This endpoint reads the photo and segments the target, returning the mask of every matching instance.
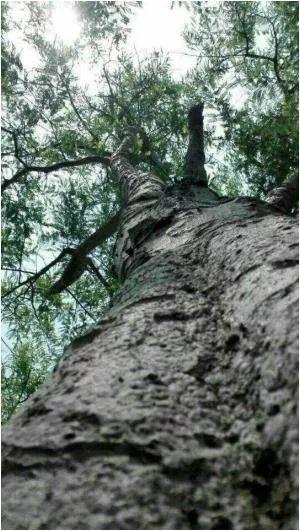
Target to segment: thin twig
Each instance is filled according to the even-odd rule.
[[[10,290],[3,295],[3,299],[4,298],[10,295],[19,288],[28,284],[32,284],[34,282],[41,276],[46,273],[46,272],[60,261],[61,261],[64,256],[73,252],[71,248],[65,248],[59,255],[46,266],[36,273],[22,282],[15,286]]]
[[[73,297],[76,302],[86,313],[93,321],[96,321],[96,317],[93,316],[82,304],[72,292],[69,288],[66,288],[66,291]]]

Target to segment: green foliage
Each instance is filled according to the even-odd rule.
[[[13,21],[8,19],[9,4],[6,2],[1,2],[1,26],[2,30],[1,35],[1,88],[6,97],[8,99],[17,81],[19,72],[23,71],[23,67],[19,56],[13,43],[8,41],[6,37],[8,31],[12,29],[15,25]]]
[[[45,358],[39,350],[37,344],[25,340],[21,341],[8,362],[5,358],[2,362],[1,374],[2,396],[2,422],[5,423],[24,402],[28,399],[31,394],[35,392],[44,380],[52,361],[49,357]]]

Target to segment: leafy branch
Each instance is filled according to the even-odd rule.
[[[94,273],[96,268],[91,260],[88,256],[88,253],[105,241],[117,231],[120,217],[120,212],[119,212],[111,218],[91,235],[84,240],[76,249],[71,251],[72,257],[65,269],[59,280],[53,284],[49,291],[49,294],[55,294],[59,293],[67,288],[77,280],[81,276],[88,266],[91,268]],[[98,271],[97,276],[108,289],[108,284]]]
[[[100,245],[116,232],[118,225],[120,216],[119,212],[113,216],[97,230],[88,237],[75,249],[68,247],[62,250],[56,258],[36,273],[30,276],[26,279],[3,294],[3,298],[7,297],[23,286],[28,285],[32,287],[37,280],[62,260],[68,254],[72,256],[59,280],[57,280],[49,290],[49,295],[57,294],[68,288],[72,284],[81,276],[86,269],[90,269],[97,277],[110,293],[110,288],[108,283],[98,270],[91,258],[87,254]],[[7,270],[13,270],[10,268],[3,268]]]
[[[45,173],[46,174],[62,169],[74,167],[78,167],[83,165],[90,164],[101,163],[106,166],[109,166],[109,158],[111,154],[109,152],[105,152],[103,156],[99,155],[93,155],[85,157],[75,160],[69,160],[63,161],[49,165],[45,166],[25,165],[25,167],[15,173],[13,177],[4,181],[1,187],[1,191],[3,192],[9,187],[13,184],[22,182],[23,178],[27,176],[31,172]]]

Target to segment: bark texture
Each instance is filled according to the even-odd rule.
[[[198,104],[190,109],[188,118],[189,134],[189,141],[185,164],[185,174],[186,180],[195,184],[197,183],[206,186],[208,185],[207,176],[205,168],[204,134],[203,125],[203,112],[204,104]]]
[[[285,213],[289,213],[296,205],[299,201],[299,172],[291,174],[287,179],[286,178],[280,186],[272,190],[267,196],[266,201]]]
[[[113,162],[124,179],[128,195],[128,207],[123,215],[117,249],[117,266],[126,281],[112,308],[96,327],[71,345],[59,369],[3,431],[3,529],[297,529],[297,399],[297,225],[294,221],[265,203],[251,199],[221,200],[208,188],[192,185],[163,192],[163,183],[154,176],[134,173],[120,152]]]

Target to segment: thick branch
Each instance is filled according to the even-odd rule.
[[[201,103],[190,109],[188,117],[189,135],[189,142],[185,162],[185,175],[187,180],[207,187],[208,185],[206,171],[204,166],[205,162],[204,142],[203,119],[203,109],[204,105]]]
[[[49,294],[54,294],[62,292],[77,280],[81,276],[88,266],[91,266],[91,261],[87,254],[110,237],[117,231],[120,216],[120,212],[119,212],[111,218],[103,225],[91,235],[84,240],[72,253],[70,261],[66,267],[59,280],[53,284],[49,291]],[[100,279],[107,288],[107,283],[103,282],[103,278]]]
[[[127,206],[146,200],[157,200],[163,192],[165,185],[163,181],[157,176],[149,172],[142,172],[136,169],[131,163],[135,143],[137,140],[141,141],[141,151],[147,152],[150,147],[149,141],[145,132],[141,127],[128,127],[127,134],[119,147],[110,158],[111,166],[116,172],[123,186],[123,190]]]
[[[109,159],[110,153],[106,152],[103,156],[98,155],[88,156],[81,159],[63,161],[56,163],[52,165],[44,166],[39,166],[31,165],[27,166],[20,170],[10,179],[4,180],[1,189],[2,193],[10,186],[15,183],[20,182],[28,173],[33,172],[39,172],[47,174],[61,169],[80,166],[88,164],[101,163],[108,167],[109,163]]]
[[[275,76],[279,85],[283,86],[283,81],[279,73],[278,62],[277,53],[272,57],[261,54],[257,54],[249,51],[247,46],[246,45],[245,53],[245,57],[247,58],[251,58],[261,60],[265,60],[269,61],[273,63],[273,65]]]
[[[49,291],[49,294],[54,294],[59,293],[65,289],[77,280],[85,270],[88,265],[107,288],[108,288],[108,284],[94,265],[90,258],[87,256],[89,252],[102,243],[116,231],[118,226],[120,213],[117,213],[96,231],[82,242],[76,249],[66,248],[52,261],[46,266],[4,294],[3,298],[8,296],[21,287],[28,284],[32,284],[41,276],[60,261],[67,254],[71,254],[72,256],[70,261],[61,277],[52,287]]]
[[[131,163],[132,155],[135,142],[138,137],[142,140],[142,150],[146,151],[150,149],[150,146],[148,138],[144,130],[140,127],[130,126],[127,130],[126,135],[120,145],[118,149],[111,155],[110,162],[112,168],[117,171],[119,177],[121,181],[126,180],[131,173],[138,172]]]
[[[296,204],[299,198],[299,173],[297,172],[285,180],[280,186],[275,188],[268,194],[265,201],[287,214],[291,212],[292,209]]]

